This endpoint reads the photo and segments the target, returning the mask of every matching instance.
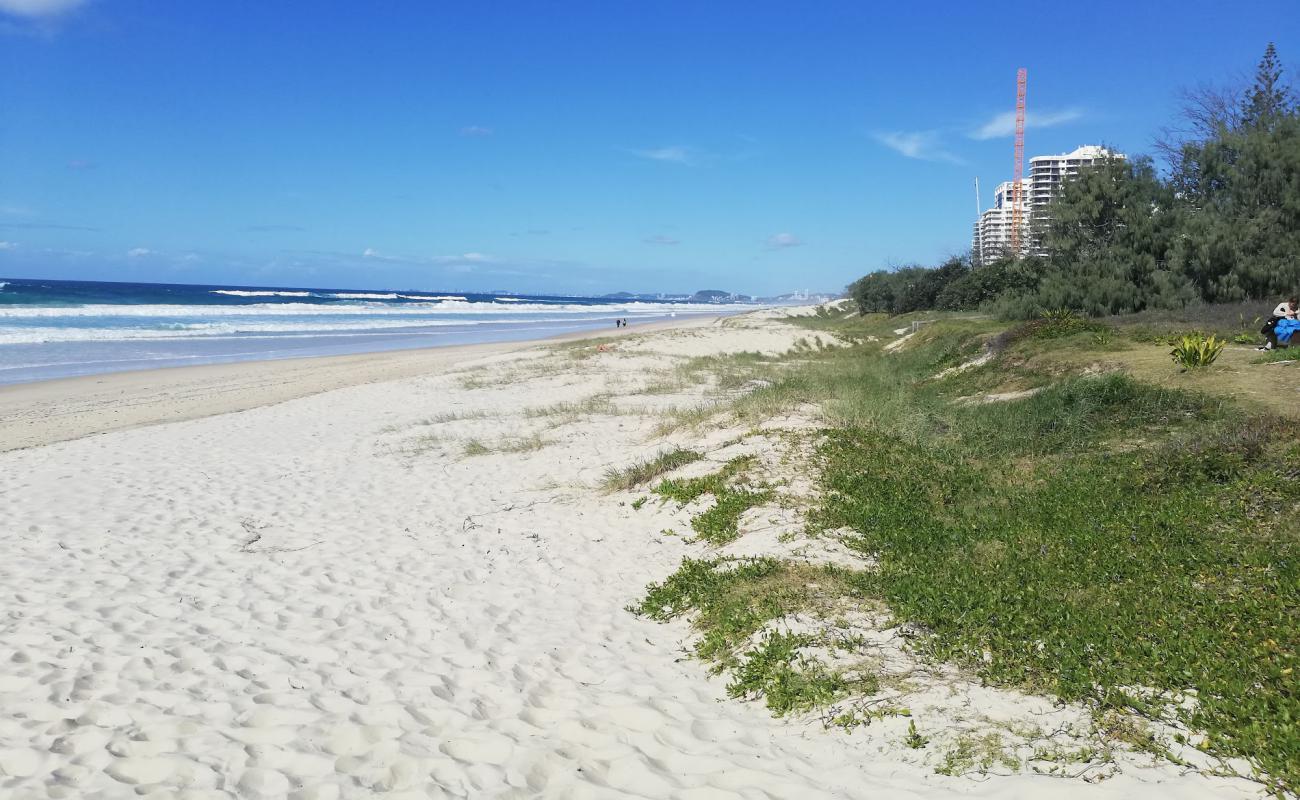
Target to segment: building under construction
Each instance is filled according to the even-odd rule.
[[[977,213],[972,242],[972,261],[977,265],[988,263],[1009,255],[1021,256],[1044,253],[1036,235],[1048,220],[1048,207],[1059,192],[1063,182],[1077,175],[1084,168],[1108,159],[1125,159],[1124,155],[1096,145],[1084,145],[1067,154],[1032,157],[1030,161],[1030,176],[1023,176],[1026,111],[1027,70],[1023,67],[1017,71],[1017,88],[1015,114],[1013,180],[999,184],[995,191],[993,207],[981,211],[978,205],[978,179],[976,179]]]
[[[999,184],[995,191],[993,206],[982,212],[974,227],[972,246],[973,260],[977,263],[988,263],[1017,252],[1020,256],[1043,253],[1033,231],[1046,221],[1050,202],[1059,192],[1063,181],[1078,175],[1081,169],[1111,158],[1125,159],[1125,155],[1097,145],[1085,145],[1067,154],[1038,156],[1030,159],[1030,175],[1020,181],[1023,207],[1019,220],[1018,231],[1014,218],[1014,184],[1010,181]]]

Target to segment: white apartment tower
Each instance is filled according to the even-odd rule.
[[[1029,175],[1022,183],[1024,210],[1020,235],[1021,255],[1043,253],[1031,231],[1049,219],[1046,210],[1050,202],[1059,192],[1063,182],[1078,175],[1082,169],[1110,158],[1125,159],[1125,155],[1097,145],[1085,145],[1065,154],[1031,157]],[[987,263],[1010,253],[1011,203],[1010,191],[1011,181],[998,185],[994,207],[982,213],[976,224],[973,245],[974,260],[979,263]]]
[[[1013,181],[1004,181],[997,186],[994,193],[994,205],[982,213],[975,224],[974,236],[972,248],[972,258],[975,263],[989,263],[1011,253],[1011,232],[1013,223],[1012,202]],[[1023,245],[1027,238],[1029,229],[1026,216],[1022,214],[1020,240]],[[1031,183],[1029,177],[1021,181],[1022,197],[1027,199]]]

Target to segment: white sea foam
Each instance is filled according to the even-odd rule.
[[[466,296],[452,295],[435,295],[431,296],[417,295],[403,295],[398,296],[403,299],[421,301],[467,301]]]
[[[438,320],[369,319],[354,321],[303,322],[273,321],[207,322],[181,325],[173,324],[156,327],[107,328],[103,327],[0,327],[0,345],[69,342],[138,340],[169,340],[191,338],[241,338],[272,335],[298,335],[318,337],[336,335],[388,335],[398,331],[417,333],[418,329],[478,325],[492,322],[488,320]]]
[[[494,299],[496,302],[515,303],[522,303],[527,301],[520,298],[498,297]]]
[[[148,347],[147,342],[216,341],[226,339],[263,339],[314,337],[446,336],[450,327],[491,325],[518,330],[564,330],[568,327],[594,327],[613,317],[645,318],[675,316],[678,312],[707,314],[723,312],[723,307],[688,304],[638,302],[592,305],[567,302],[547,303],[510,298],[511,302],[471,302],[459,295],[412,295],[403,303],[363,301],[323,303],[301,302],[255,302],[243,305],[97,304],[78,306],[0,306],[0,346],[73,345],[96,342],[137,342],[139,347]],[[246,290],[219,290],[227,294]],[[0,363],[8,359],[0,352]]]
[[[211,294],[245,297],[309,297],[313,294],[308,291],[260,291],[238,290],[212,290]]]
[[[266,337],[271,336],[353,336],[405,334],[419,335],[429,328],[466,327],[495,324],[515,327],[532,323],[546,327],[562,326],[567,324],[592,325],[592,317],[565,314],[558,316],[500,319],[483,316],[434,319],[403,315],[316,319],[261,317],[225,318],[217,320],[169,321],[165,318],[150,320],[132,318],[105,321],[103,325],[58,326],[54,324],[0,325],[0,345],[65,343],[100,341],[132,341]]]
[[[398,299],[397,293],[359,293],[333,292],[331,293],[324,293],[320,296],[325,297],[343,299],[370,300],[393,300]]]
[[[413,302],[402,304],[359,303],[355,304],[263,303],[243,305],[152,305],[98,304],[78,306],[0,306],[0,319],[80,317],[173,317],[196,318],[237,316],[242,317],[311,315],[316,316],[362,316],[372,318],[388,316],[429,316],[455,314],[501,315],[526,312],[575,313],[590,315],[662,314],[672,312],[718,313],[744,310],[741,306],[715,306],[699,304],[647,303],[639,302],[599,305],[530,303],[521,301],[510,305],[460,300],[444,300],[434,303]]]

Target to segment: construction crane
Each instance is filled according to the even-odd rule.
[[[1022,187],[1024,152],[1024,130],[1025,126],[1027,71],[1024,67],[1017,71],[1017,93],[1015,127],[1014,162],[1012,189],[1012,225],[1010,235],[1012,257],[1018,258],[1020,254],[1020,238],[1023,215],[1023,191]]]

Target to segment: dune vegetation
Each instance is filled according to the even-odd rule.
[[[636,611],[660,620],[688,614],[702,633],[695,653],[730,675],[733,695],[761,696],[777,714],[825,706],[849,694],[870,695],[878,686],[871,674],[839,672],[799,651],[808,642],[770,631],[755,643],[766,623],[801,610],[884,606],[898,623],[923,632],[911,645],[922,658],[960,666],[982,681],[1087,704],[1100,716],[1114,710],[1187,730],[1179,742],[1223,759],[1244,759],[1275,792],[1300,789],[1300,552],[1293,517],[1300,504],[1300,423],[1270,388],[1293,384],[1294,366],[1260,362],[1252,348],[1234,344],[1210,367],[1181,371],[1168,354],[1198,318],[1191,308],[1181,316],[1087,320],[1065,313],[1011,326],[982,316],[930,315],[903,346],[886,348],[913,318],[823,311],[798,323],[837,335],[848,346],[797,353],[749,367],[758,389],[726,402],[726,413],[735,424],[758,424],[777,410],[816,405],[826,430],[807,440],[817,469],[818,498],[805,516],[808,530],[838,537],[862,558],[862,568],[817,567],[774,559],[692,560],[649,593]],[[687,501],[708,489],[724,495],[743,465],[733,464],[711,477],[660,484],[658,494]],[[1233,338],[1237,322],[1206,308],[1207,333]],[[1177,760],[1168,743],[1146,740],[1131,743]]]

